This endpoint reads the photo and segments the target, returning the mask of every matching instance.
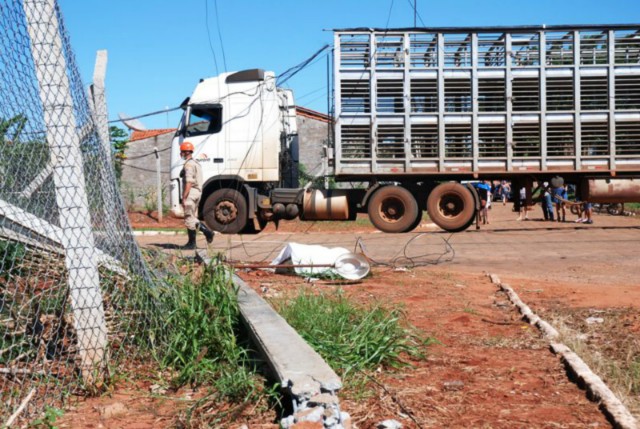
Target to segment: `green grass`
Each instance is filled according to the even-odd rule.
[[[39,418],[29,423],[29,428],[46,429],[56,429],[59,427],[55,425],[57,418],[64,416],[64,411],[55,407],[45,406],[43,415]]]
[[[19,275],[20,271],[19,264],[26,254],[25,245],[11,241],[0,240],[0,278],[4,278],[6,279],[12,274]]]
[[[164,365],[173,368],[178,372],[172,384],[180,386],[188,383],[194,385],[210,382],[225,391],[224,395],[236,399],[243,397],[252,387],[252,379],[246,373],[247,351],[239,346],[236,336],[240,323],[240,316],[235,289],[230,280],[230,273],[221,266],[209,266],[204,271],[200,279],[195,280],[190,276],[178,277],[172,281],[175,289],[165,297],[165,306],[168,312],[164,329],[168,336],[161,360]]]
[[[433,339],[420,337],[415,329],[409,326],[401,308],[378,305],[359,305],[350,299],[340,291],[329,294],[315,294],[301,290],[296,296],[290,299],[284,298],[274,302],[275,307],[293,328],[344,378],[375,369],[381,366],[388,368],[398,368],[408,364],[406,358],[424,359],[425,348]],[[348,384],[348,380],[342,380]]]
[[[640,203],[625,203],[624,206],[625,211],[629,211],[638,213],[639,211],[640,213]]]
[[[162,346],[156,348],[158,358],[165,369],[172,369],[175,374],[170,383],[174,389],[187,384],[206,387],[208,393],[179,416],[177,427],[225,427],[248,409],[270,409],[277,402],[275,394],[277,386],[266,386],[264,379],[258,372],[254,358],[250,353],[242,332],[236,289],[231,280],[231,273],[223,265],[208,265],[203,272],[194,269],[189,275],[171,277],[170,282],[173,287],[163,298],[162,306],[167,310],[166,323],[158,341]]]
[[[479,312],[475,309],[471,307],[465,307],[463,310],[463,312],[474,315],[478,316],[479,314]]]

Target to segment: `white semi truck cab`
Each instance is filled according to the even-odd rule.
[[[204,182],[199,214],[209,227],[219,232],[234,233],[260,230],[269,220],[292,219],[299,215],[304,202],[305,189],[298,189],[298,146],[293,95],[290,90],[276,88],[275,73],[257,69],[224,74],[200,81],[191,96],[182,103],[184,113],[171,147],[171,209],[174,216],[183,217],[181,201],[183,185],[180,175],[184,162],[180,156],[179,146],[184,141],[190,141],[195,147],[193,157],[202,167]],[[331,211],[316,205],[316,200],[308,211],[308,218],[318,219],[313,213]],[[312,197],[324,201],[312,191],[306,191]],[[347,217],[344,213],[338,217],[343,219]]]

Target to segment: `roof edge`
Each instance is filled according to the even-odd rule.
[[[480,26],[458,27],[406,27],[390,28],[368,27],[340,28],[333,29],[334,32],[470,32],[499,31],[522,32],[536,30],[640,30],[640,23],[630,23],[628,24],[566,24],[548,25],[544,24],[534,25],[506,26]]]
[[[317,120],[322,122],[329,123],[333,123],[333,118],[326,114],[319,112],[303,107],[299,106],[295,106],[296,111],[296,115],[305,117]]]
[[[129,140],[130,143],[147,139],[157,137],[161,135],[169,134],[171,133],[175,133],[177,129],[175,128],[169,128],[167,129],[156,129],[140,131],[136,130],[131,133]]]

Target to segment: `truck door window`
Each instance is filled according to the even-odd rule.
[[[189,119],[189,124],[185,131],[185,136],[190,137],[207,134],[214,134],[220,132],[222,125],[222,106],[209,106],[207,107],[192,107]]]

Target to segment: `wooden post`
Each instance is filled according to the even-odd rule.
[[[59,241],[64,247],[74,325],[78,341],[79,363],[85,382],[91,385],[97,381],[94,375],[105,366],[107,334],[97,261],[97,256],[87,198],[82,156],[73,109],[73,105],[54,0],[24,0],[23,4],[31,43],[31,47],[43,110],[47,141],[55,164],[53,172],[60,226]]]

